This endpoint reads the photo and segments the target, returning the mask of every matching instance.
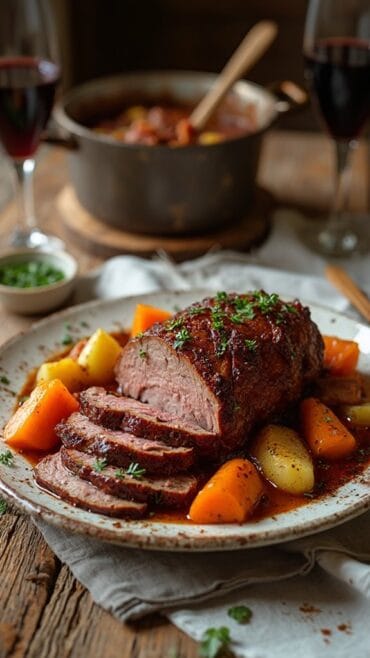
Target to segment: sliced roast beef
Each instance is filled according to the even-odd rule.
[[[113,429],[121,429],[137,436],[162,441],[174,446],[194,446],[200,455],[214,456],[215,448],[215,437],[213,433],[207,431],[191,422],[182,421],[163,410],[157,409],[145,403],[109,392],[101,387],[92,387],[80,393],[81,410],[93,421]]]
[[[187,471],[194,463],[194,452],[192,448],[186,447],[171,447],[162,442],[136,437],[131,434],[121,431],[115,431],[95,424],[82,414],[75,412],[64,422],[57,425],[56,432],[66,447],[73,448],[104,458],[110,463],[127,468],[132,462],[137,463],[149,473],[165,474]]]
[[[131,518],[141,518],[145,516],[147,512],[147,504],[140,502],[135,502],[131,500],[126,500],[121,497],[117,497],[97,488],[92,484],[78,477],[65,468],[62,462],[60,453],[45,457],[35,468],[35,478],[38,484],[49,491],[78,507],[109,516]]]
[[[137,470],[131,475],[127,474],[127,470],[107,465],[97,462],[95,457],[76,450],[63,447],[61,451],[61,456],[64,466],[81,478],[89,481],[101,490],[116,496],[121,496],[143,502],[152,503],[159,507],[182,508],[190,504],[194,497],[197,489],[197,480],[194,476],[182,474],[173,475],[169,478],[148,476]]]
[[[243,295],[220,293],[215,297],[206,299],[178,313],[169,322],[156,324],[140,336],[129,341],[117,363],[116,376],[122,394],[139,400],[178,418],[183,422],[195,424],[216,435],[213,443],[227,453],[241,446],[254,428],[283,412],[293,401],[299,398],[306,383],[314,379],[323,367],[323,342],[317,327],[311,319],[309,310],[299,302],[287,303],[274,294],[270,295],[260,290]]]

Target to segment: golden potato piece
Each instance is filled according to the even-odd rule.
[[[80,390],[89,384],[88,377],[86,370],[71,357],[66,357],[57,361],[51,362],[46,362],[41,365],[37,373],[36,380],[37,384],[44,382],[49,382],[55,379],[59,379],[66,387],[72,393]]]
[[[114,367],[122,348],[114,338],[102,329],[97,329],[89,339],[79,355],[77,363],[82,367],[86,369],[90,384],[102,385],[110,383],[114,378]]]
[[[341,407],[341,415],[345,416],[349,420],[351,424],[355,426],[366,427],[370,427],[370,401],[362,404],[356,405],[347,405]]]
[[[312,459],[302,440],[296,432],[284,426],[268,425],[258,435],[252,451],[265,477],[278,488],[295,495],[299,495],[311,491],[314,485],[314,471]]]

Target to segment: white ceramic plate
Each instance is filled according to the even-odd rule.
[[[253,521],[240,525],[210,525],[206,526],[148,521],[126,521],[113,519],[78,509],[41,490],[34,482],[31,465],[20,454],[15,454],[13,467],[0,466],[0,489],[21,507],[32,515],[63,528],[117,543],[150,549],[181,550],[232,550],[276,543],[289,540],[329,528],[359,515],[370,507],[370,468],[337,490],[334,495],[315,500],[300,508],[258,521]],[[11,379],[11,385],[0,384],[0,426],[3,427],[11,413],[14,403],[14,391],[20,390],[29,371],[40,364],[45,357],[63,348],[61,342],[67,330],[76,340],[100,327],[110,330],[118,330],[130,326],[134,308],[139,301],[148,303],[172,310],[186,306],[210,293],[204,290],[187,292],[165,292],[122,299],[93,302],[69,309],[40,322],[25,334],[11,340],[0,349],[0,375]],[[311,305],[312,316],[322,332],[358,341],[361,351],[360,370],[370,374],[370,328],[344,316],[320,307]]]

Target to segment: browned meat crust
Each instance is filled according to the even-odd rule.
[[[35,478],[38,484],[44,488],[76,506],[87,510],[110,516],[130,518],[141,518],[145,516],[147,512],[147,504],[136,502],[113,496],[97,488],[91,483],[81,479],[72,473],[63,466],[60,453],[45,457],[35,468]]]
[[[309,309],[297,302],[285,303],[276,296],[260,291],[243,295],[220,293],[215,298],[208,298],[178,313],[167,323],[155,325],[141,336],[132,340],[125,346],[116,368],[116,377],[123,395],[132,397],[178,417],[181,421],[194,423],[217,435],[214,442],[215,452],[227,453],[243,445],[250,432],[258,425],[281,413],[302,394],[304,386],[318,375],[322,367],[323,343],[318,327],[311,321]]]
[[[125,432],[107,429],[93,423],[80,413],[75,412],[66,421],[57,425],[56,432],[64,445],[69,448],[73,448],[107,459],[108,463],[123,467],[127,467],[133,462],[137,463],[149,473],[158,473],[162,475],[186,471],[194,464],[194,453],[191,447],[172,447],[160,442],[136,437]]]
[[[96,465],[96,458],[92,456],[73,449],[67,449],[63,447],[60,451],[63,465],[81,478],[90,482],[101,490],[114,496],[130,498],[140,502],[146,502],[154,504],[159,507],[182,508],[190,504],[197,491],[197,479],[191,475],[173,475],[169,478],[147,476],[146,474],[136,478],[126,474],[126,470],[107,465],[97,470]]]

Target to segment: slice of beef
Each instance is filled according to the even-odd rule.
[[[139,400],[177,417],[186,423],[191,422],[215,434],[215,450],[219,445],[226,454],[241,446],[254,428],[281,413],[301,395],[305,385],[316,377],[321,370],[323,361],[323,342],[319,330],[310,317],[309,309],[302,306],[300,302],[286,303],[275,294],[269,295],[262,290],[242,295],[222,293],[212,298],[208,298],[176,314],[170,321],[155,324],[141,336],[130,340],[124,348],[116,366],[116,377],[122,394]]]
[[[183,508],[189,505],[195,496],[197,489],[197,479],[192,475],[181,474],[173,475],[169,478],[144,476],[137,478],[127,475],[124,469],[108,465],[96,471],[96,459],[92,456],[73,449],[61,448],[61,456],[64,466],[81,478],[89,481],[101,490],[113,495],[131,498],[137,501],[151,503],[161,507],[176,508]]]
[[[141,518],[145,516],[147,512],[147,504],[140,502],[135,502],[131,500],[126,500],[121,497],[117,497],[98,489],[92,484],[78,477],[65,468],[62,462],[60,453],[56,453],[48,456],[38,463],[35,469],[35,479],[40,486],[72,504],[77,507],[109,516],[131,518]]]
[[[174,446],[194,446],[200,455],[213,456],[215,449],[215,437],[213,433],[207,431],[191,422],[182,421],[165,411],[157,409],[145,403],[109,392],[101,387],[91,387],[80,394],[81,409],[92,421],[113,429],[121,429],[140,437],[163,441]]]
[[[137,437],[131,434],[121,431],[115,431],[95,424],[79,412],[75,412],[64,422],[57,425],[56,432],[64,445],[69,448],[75,448],[83,452],[107,459],[108,463],[123,467],[127,467],[133,462],[137,463],[149,473],[166,474],[186,471],[194,464],[194,452],[192,448],[186,447],[171,447],[161,442]]]

